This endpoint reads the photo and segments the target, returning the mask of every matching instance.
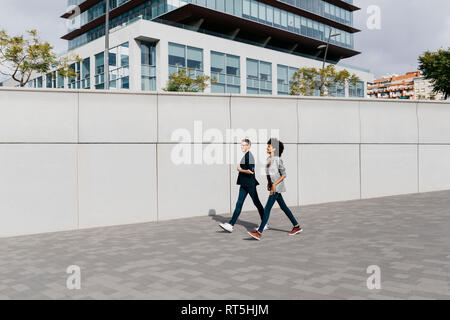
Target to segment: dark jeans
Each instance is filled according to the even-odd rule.
[[[262,233],[266,224],[267,224],[268,220],[269,220],[270,212],[276,200],[282,210],[290,220],[291,222],[294,226],[298,225],[298,223],[290,210],[285,203],[281,193],[275,193],[271,195],[270,194],[267,203],[264,210],[264,216],[263,216],[261,224],[258,230],[258,231]]]
[[[243,204],[248,193],[252,199],[254,204],[258,210],[259,214],[262,220],[264,213],[264,208],[261,203],[258,196],[256,188],[256,185],[251,187],[243,186],[241,185],[239,190],[239,194],[235,209],[232,218],[229,223],[234,226],[242,210]]]

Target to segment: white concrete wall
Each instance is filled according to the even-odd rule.
[[[259,196],[264,205],[267,199],[266,180],[263,169],[266,158],[265,147],[272,130],[277,130],[286,147],[283,157],[287,171],[285,200],[291,206],[450,189],[450,102],[418,103],[403,101],[230,95],[88,91],[0,88],[0,237],[46,232],[164,220],[215,214],[232,214],[237,199],[236,170],[241,156],[239,142],[246,135],[253,140],[252,150],[256,159]],[[232,150],[229,162],[224,155],[221,162],[195,162],[194,150],[203,150],[203,156]],[[190,149],[192,164],[175,164],[171,156],[176,148]],[[178,129],[185,129],[194,141],[174,141],[172,135]],[[194,133],[194,121],[202,121],[200,135]],[[255,210],[249,198],[243,210]],[[260,219],[253,213],[248,219]],[[227,136],[230,129],[238,130]],[[225,137],[222,142],[217,135]]]

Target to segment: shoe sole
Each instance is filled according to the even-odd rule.
[[[251,237],[259,241],[261,239],[255,236],[249,232],[248,232]]]
[[[302,229],[298,231],[297,232],[292,234],[290,232],[289,235],[292,236],[302,232],[304,230]]]
[[[222,226],[223,225],[219,225],[222,229],[230,233],[232,233],[232,231],[230,231]]]

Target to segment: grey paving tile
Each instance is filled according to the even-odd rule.
[[[437,192],[332,203],[291,208],[303,226],[305,232],[293,237],[286,236],[290,226],[284,215],[276,207],[270,219],[271,230],[264,232],[262,241],[258,242],[248,238],[246,231],[260,222],[256,212],[243,213],[233,234],[222,233],[217,223],[229,220],[230,215],[200,217],[159,222],[0,239],[0,299],[230,299],[446,299],[450,299],[450,221],[449,217],[450,191]],[[81,266],[82,290],[67,290],[66,285],[67,275],[66,270],[69,265]],[[369,265],[378,265],[381,270],[382,290],[369,290],[365,282],[370,275],[365,272]]]

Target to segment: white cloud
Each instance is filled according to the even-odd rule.
[[[418,66],[417,62],[418,56],[427,50],[436,50],[442,47],[446,48],[450,46],[450,0],[429,0],[425,1],[419,0],[355,0],[354,4],[363,8],[355,14],[355,27],[362,30],[355,38],[356,50],[361,51],[360,55],[346,60],[347,63],[368,68],[378,77],[390,73],[403,73],[416,70]],[[376,5],[380,7],[382,25],[380,30],[367,30],[366,25],[367,14],[365,9],[370,5]]]

